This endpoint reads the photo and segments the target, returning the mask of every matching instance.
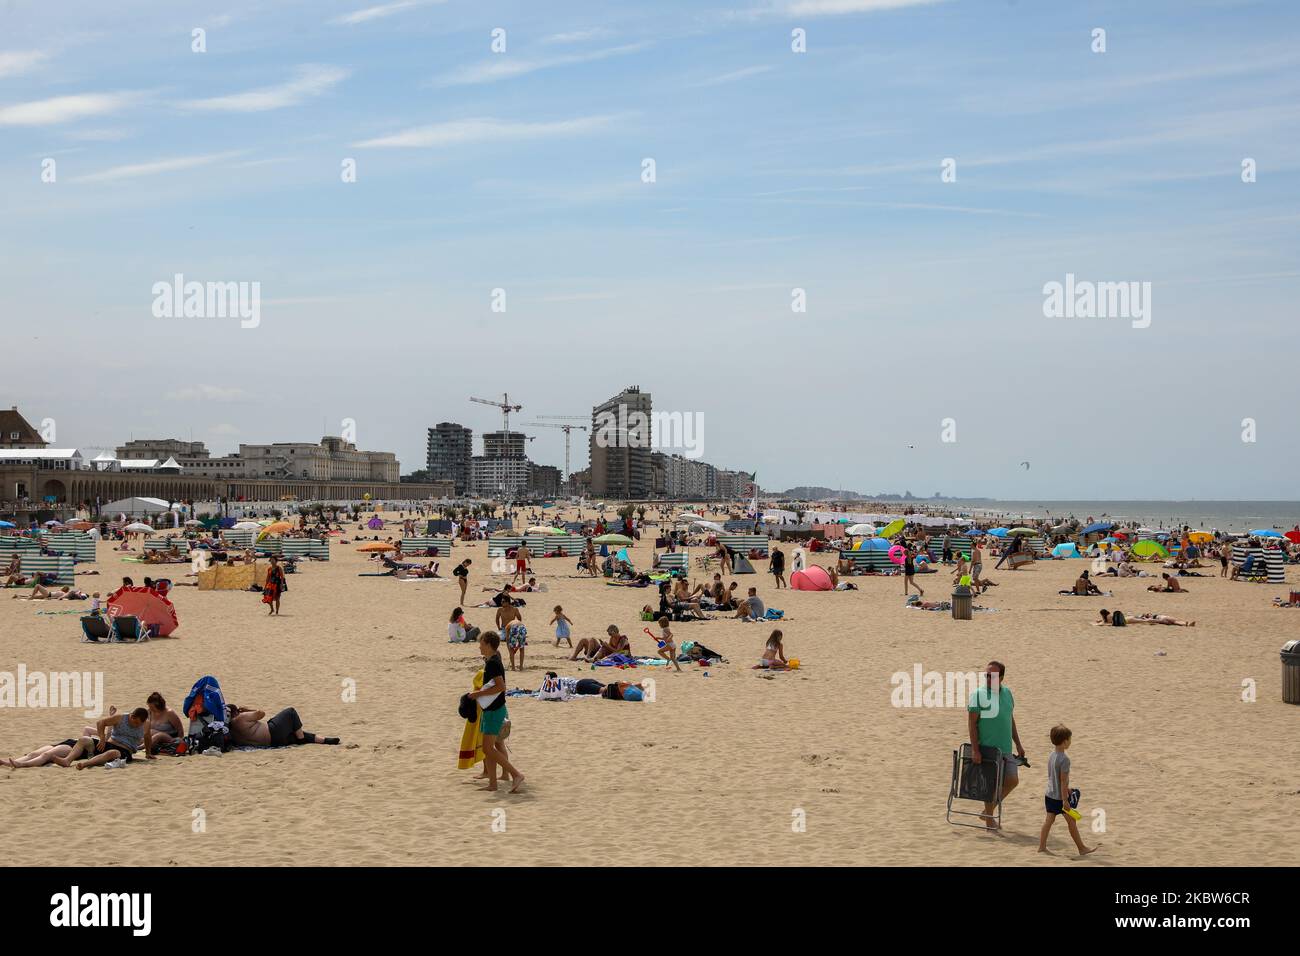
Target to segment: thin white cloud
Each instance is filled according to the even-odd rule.
[[[221,423],[211,427],[208,431],[209,434],[220,436],[231,436],[241,434],[241,429],[234,425],[229,423]]]
[[[645,42],[630,44],[583,53],[539,59],[526,59],[504,54],[496,54],[484,62],[452,72],[436,79],[435,84],[442,86],[468,85],[495,82],[520,76],[541,70],[601,60],[636,52],[649,46]]]
[[[442,148],[476,143],[545,138],[586,133],[610,124],[612,116],[590,116],[549,122],[508,122],[490,118],[477,118],[453,121],[406,129],[390,135],[352,143],[356,148]]]
[[[331,19],[329,23],[336,25],[354,25],[388,17],[402,12],[406,10],[435,3],[442,3],[446,0],[398,0],[398,2],[383,4],[366,8]]]
[[[172,401],[204,401],[228,403],[254,400],[254,396],[243,389],[235,387],[226,387],[207,384],[191,385],[167,392],[165,398]],[[234,426],[217,426],[213,431],[223,427],[231,428]]]
[[[49,55],[43,51],[35,50],[31,51],[12,51],[8,52],[0,51],[0,77],[16,76],[27,72],[47,59]]]
[[[557,33],[544,38],[542,42],[548,44],[565,44],[578,43],[608,37],[612,32],[604,28],[595,28],[586,30]]]
[[[128,92],[94,94],[76,94],[0,107],[0,126],[44,126],[70,122],[86,118],[114,113],[126,108],[138,99],[141,94]]]
[[[76,182],[106,182],[178,171],[209,165],[240,155],[241,151],[219,153],[164,159],[151,162],[117,166],[75,178]]]
[[[338,67],[308,64],[299,67],[296,78],[281,84],[252,90],[242,93],[189,101],[183,105],[188,108],[200,110],[247,113],[268,111],[297,105],[310,98],[322,95],[349,76],[351,71]]]
[[[792,16],[810,16],[839,15],[876,12],[937,4],[948,0],[793,0],[784,6],[785,12]]]
[[[702,81],[694,85],[704,87],[725,84],[768,72],[773,68],[769,65],[749,67],[723,74]]]
[[[124,140],[130,135],[127,130],[110,128],[101,128],[97,129],[73,130],[66,134],[69,139],[86,142],[116,142]]]

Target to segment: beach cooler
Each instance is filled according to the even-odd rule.
[[[951,612],[953,620],[972,620],[972,593],[969,586],[959,585],[954,588],[951,597]]]
[[[1281,650],[1282,672],[1282,698],[1284,703],[1293,704],[1300,704],[1300,640],[1293,640],[1286,643]]]

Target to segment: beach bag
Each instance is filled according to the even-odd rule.
[[[782,620],[784,616],[783,610],[769,608],[765,611],[764,620]]]
[[[478,710],[476,701],[466,693],[461,696],[458,707],[458,713],[460,717],[468,721],[472,721],[477,718]]]
[[[1123,612],[1118,610],[1112,613],[1111,620],[1112,626],[1119,627],[1123,627],[1127,625],[1126,618]]]
[[[640,616],[640,620],[644,622],[648,622],[656,620],[656,615],[652,612],[643,611]]]

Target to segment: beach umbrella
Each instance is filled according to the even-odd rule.
[[[1293,530],[1285,533],[1284,537],[1293,542],[1300,543],[1300,530]]]
[[[1154,555],[1164,558],[1169,556],[1168,551],[1156,541],[1139,541],[1133,548],[1133,553],[1140,557],[1148,557]]]
[[[633,544],[633,540],[625,535],[615,534],[606,534],[593,538],[594,543],[606,545],[629,545]]]
[[[533,526],[526,529],[526,534],[536,534],[555,535],[568,534],[564,530],[552,527],[544,526]]]
[[[703,527],[716,532],[724,532],[725,530],[723,526],[711,521],[709,521],[702,519],[697,519],[691,523],[699,527]]]
[[[1105,532],[1109,531],[1115,527],[1114,523],[1110,522],[1096,522],[1080,529],[1079,534],[1086,535],[1094,533]]]
[[[1008,530],[1007,535],[1012,537],[1019,536],[1032,536],[1037,533],[1034,529],[1023,527],[1019,527]]]
[[[155,591],[142,587],[124,587],[109,598],[107,605],[109,617],[130,616],[137,617],[146,626],[157,625],[159,636],[168,636],[175,630],[179,623],[175,608],[169,600]]]
[[[183,523],[187,526],[197,526],[203,523],[196,519],[188,519]]]
[[[892,546],[889,540],[882,537],[876,537],[874,538],[865,538],[859,542],[855,550],[868,551],[888,551]]]
[[[892,521],[884,528],[879,530],[878,535],[883,538],[890,538],[902,531],[905,526],[904,519],[899,518]]]
[[[849,527],[846,532],[849,536],[874,536],[876,533],[876,529],[873,525],[867,524],[856,524]]]
[[[7,528],[13,528],[17,526],[13,523],[8,521],[0,520],[0,527]]]
[[[233,525],[233,530],[260,530],[261,525],[256,522],[248,521],[242,521]]]
[[[990,529],[987,534],[1000,538],[1005,538],[1010,534],[1009,529],[1000,527],[998,528]]]
[[[1271,529],[1254,529],[1249,532],[1250,536],[1256,537],[1279,538],[1283,537],[1283,535],[1275,530]]]
[[[355,549],[359,552],[384,552],[394,550],[395,546],[385,542],[372,542]]]
[[[267,525],[258,536],[258,540],[273,535],[280,535],[292,530],[292,526],[289,522],[279,521]]]
[[[1207,532],[1198,530],[1189,532],[1188,537],[1189,541],[1194,544],[1204,544],[1212,541],[1212,535]]]
[[[123,529],[124,531],[137,532],[149,534],[154,533],[154,529],[149,525],[139,522],[126,525]]]
[[[63,527],[62,523],[56,519],[52,519],[44,523],[46,527]]]

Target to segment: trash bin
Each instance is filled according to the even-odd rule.
[[[1282,672],[1282,698],[1284,703],[1295,704],[1300,704],[1300,640],[1292,640],[1285,644],[1281,650]]]
[[[972,596],[970,586],[957,585],[951,595],[952,613],[952,618],[956,620],[972,620]],[[1300,664],[1300,655],[1298,655],[1296,663]],[[1297,667],[1297,673],[1300,673],[1300,667]]]

